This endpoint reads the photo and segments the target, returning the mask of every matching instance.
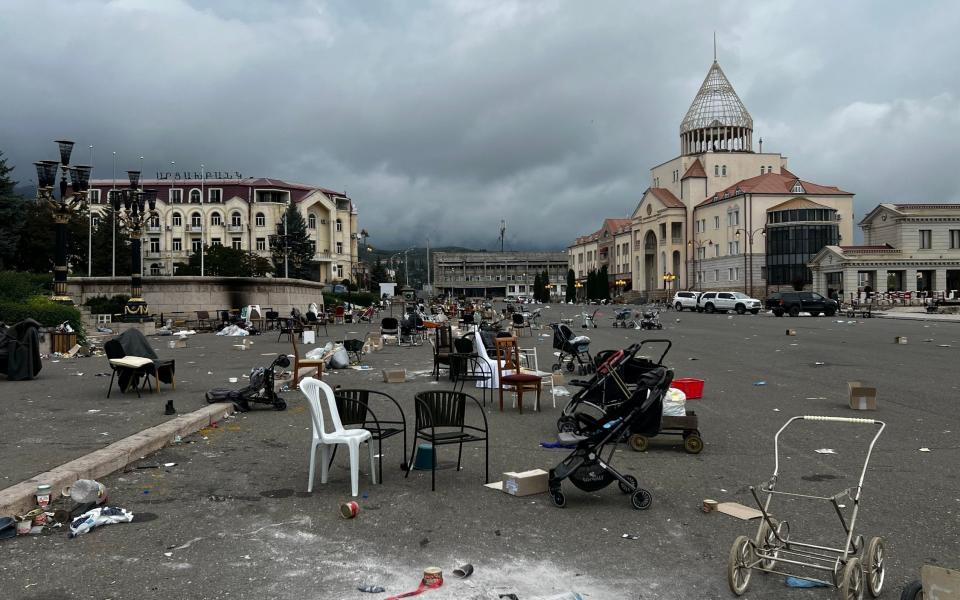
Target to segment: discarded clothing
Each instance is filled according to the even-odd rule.
[[[69,537],[75,537],[87,533],[92,529],[102,525],[126,522],[132,521],[134,515],[125,509],[107,506],[93,509],[84,513],[75,519],[70,524],[70,532]]]

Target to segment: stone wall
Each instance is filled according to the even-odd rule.
[[[249,304],[258,304],[266,311],[269,307],[283,315],[287,315],[293,306],[304,312],[310,303],[315,302],[322,305],[322,292],[323,284],[304,280],[276,278],[180,277],[143,277],[144,298],[152,314],[183,313],[192,316],[198,310],[216,311],[222,309],[240,308]],[[126,277],[70,277],[68,281],[68,292],[76,304],[81,305],[90,297],[99,296],[111,297],[118,294],[130,295],[130,279]]]

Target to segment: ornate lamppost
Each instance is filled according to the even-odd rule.
[[[744,292],[752,296],[752,272],[753,250],[754,237],[757,233],[761,233],[764,237],[766,234],[766,227],[761,227],[751,231],[742,228],[737,230],[735,234],[738,241],[741,239],[741,233],[747,234],[748,242],[748,248],[744,255]],[[747,260],[748,254],[750,257],[750,264],[748,268]],[[748,280],[749,282],[749,292],[748,289]]]
[[[699,277],[699,273],[697,269],[699,250],[705,246],[712,246],[713,244],[712,240],[696,240],[692,239],[688,241],[688,245],[693,256],[693,260],[694,282],[698,290],[702,289],[702,281]]]
[[[86,165],[69,166],[69,162],[74,142],[66,140],[55,140],[59,148],[60,162],[49,160],[35,162],[38,180],[37,198],[39,202],[45,202],[52,208],[55,227],[55,244],[54,289],[52,300],[65,304],[74,304],[67,292],[67,276],[68,270],[66,254],[67,248],[67,225],[74,210],[83,210],[86,206],[87,195],[91,167]],[[54,187],[56,183],[58,166],[62,169],[59,185],[59,198],[55,195]],[[68,178],[70,182],[71,196],[67,196]]]
[[[144,227],[152,218],[158,215],[156,208],[157,189],[139,190],[140,171],[128,171],[130,188],[110,192],[111,202],[120,226],[125,227],[131,240],[131,296],[124,308],[124,320],[135,322],[149,320],[150,316],[147,304],[143,298],[142,279],[141,241]]]

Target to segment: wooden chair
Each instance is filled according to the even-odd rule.
[[[537,396],[534,410],[540,411],[540,398],[542,386],[542,381],[540,377],[532,374],[522,373],[518,345],[515,337],[497,337],[494,341],[496,349],[499,389],[499,397],[500,411],[503,412],[503,396],[504,390],[514,392],[517,397],[517,404],[521,415],[523,408],[523,394],[527,391],[536,391]]]
[[[196,321],[196,329],[199,331],[210,331],[214,328],[211,322],[211,318],[208,311],[199,311],[199,310],[195,312],[197,316]]]
[[[303,332],[303,326],[299,319],[289,318],[282,321],[279,328],[278,343],[281,337],[286,334],[288,336],[288,340],[295,340],[296,337]]]
[[[298,387],[300,378],[299,373],[300,368],[316,368],[316,379],[322,379],[324,360],[318,359],[301,358],[299,352],[296,336],[295,335],[290,338],[292,345],[294,358],[292,368],[293,379],[292,380],[292,388],[295,389]]]
[[[433,345],[433,357],[434,361],[433,368],[433,375],[435,380],[439,380],[439,373],[441,366],[445,366],[449,369],[451,362],[451,354],[455,352],[453,345],[452,333],[450,325],[439,325],[435,330],[435,339]]]

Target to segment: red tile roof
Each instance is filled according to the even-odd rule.
[[[797,177],[785,169],[781,169],[781,173],[767,173],[740,181],[722,190],[700,202],[697,206],[702,206],[721,201],[742,193],[751,193],[772,195],[785,194],[792,194],[791,190],[798,179]],[[834,186],[826,186],[807,181],[799,180],[805,191],[802,195],[806,196],[815,195],[853,195]]]
[[[652,194],[662,203],[669,208],[685,208],[685,204],[681,201],[671,192],[667,189],[663,188],[655,188],[651,187],[648,191]]]
[[[704,168],[699,158],[694,161],[680,179],[693,178],[706,178],[707,176]]]

